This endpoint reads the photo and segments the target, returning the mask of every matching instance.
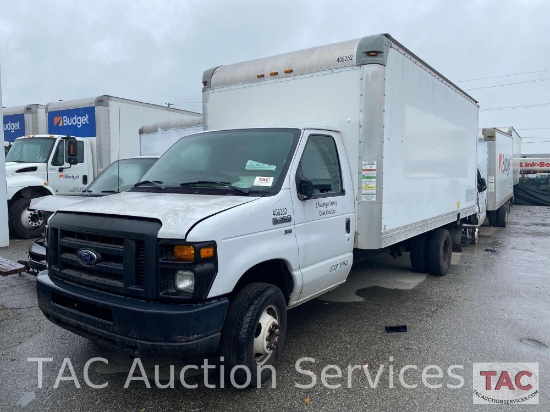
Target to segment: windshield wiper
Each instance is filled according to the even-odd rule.
[[[183,187],[188,186],[189,186],[205,184],[215,184],[215,185],[229,188],[235,191],[243,194],[248,195],[250,194],[250,191],[247,189],[234,186],[229,182],[216,181],[206,180],[200,180],[198,181],[184,182],[179,185]]]
[[[166,187],[162,185],[162,181],[155,181],[145,180],[143,181],[138,182],[132,187],[137,187],[146,184],[151,184],[155,186],[155,187],[159,189],[164,190],[166,189]]]
[[[105,190],[101,191],[101,193],[118,193],[118,191],[114,190]]]

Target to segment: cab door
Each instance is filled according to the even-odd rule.
[[[56,146],[53,151],[48,163],[48,182],[56,194],[80,194],[87,186],[92,181],[93,177],[91,166],[91,160],[90,145],[85,145],[83,141],[78,140],[78,164],[73,165],[69,165],[65,157],[66,147],[66,140],[59,139]]]
[[[351,176],[344,148],[338,133],[325,131],[305,131],[298,147],[299,161],[295,161],[290,174],[296,236],[299,250],[299,263],[303,278],[303,286],[299,300],[307,299],[345,280],[351,268],[352,263],[355,226],[355,204]]]

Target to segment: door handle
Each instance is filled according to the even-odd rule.
[[[350,218],[346,218],[345,225],[346,233],[349,234],[350,234],[351,228],[351,222]]]

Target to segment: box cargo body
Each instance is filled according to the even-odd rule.
[[[483,128],[482,133],[487,146],[487,215],[490,226],[496,226],[505,227],[507,222],[509,210],[514,193],[513,189],[514,169],[514,138],[512,133],[505,132],[498,128]]]
[[[45,134],[47,129],[46,122],[45,105],[35,104],[29,104],[29,105],[9,107],[3,109],[4,115],[3,114],[4,142],[12,142],[17,138],[26,135],[41,134]]]
[[[207,84],[203,93],[205,130],[253,127],[271,127],[295,125],[312,126],[340,131],[352,169],[353,189],[356,198],[357,220],[356,247],[364,249],[378,249],[404,240],[474,213],[476,196],[476,140],[479,105],[474,100],[397,43],[384,36],[373,36],[365,38],[258,60],[215,68],[202,79]],[[383,50],[385,54],[370,58],[365,53],[370,50]],[[293,71],[285,75],[285,69]]]
[[[200,118],[200,114],[111,96],[104,95],[102,96],[85,99],[49,103],[46,107],[48,132],[52,134],[70,135],[77,137],[96,137],[96,160],[97,158],[96,173],[99,173],[115,160],[136,156],[140,155],[139,130],[141,126],[158,122],[182,120]]]
[[[202,123],[202,116],[187,119],[157,123],[143,126],[139,129],[141,154],[144,155],[161,155],[171,146],[182,137],[199,132],[203,130]]]

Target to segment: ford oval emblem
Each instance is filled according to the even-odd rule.
[[[78,250],[76,255],[79,262],[85,265],[94,265],[100,262],[101,256],[97,253],[90,249],[83,248]]]

